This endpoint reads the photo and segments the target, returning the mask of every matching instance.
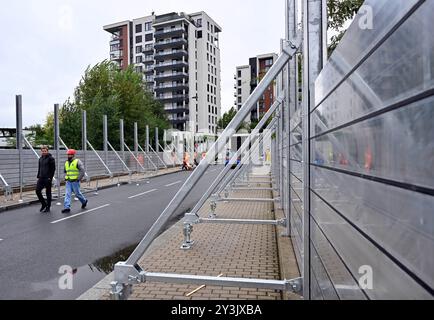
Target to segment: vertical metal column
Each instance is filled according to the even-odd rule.
[[[85,168],[86,173],[87,171],[87,116],[86,111],[82,111],[82,142],[83,156],[83,160]]]
[[[107,115],[104,115],[103,118],[103,141],[104,139],[103,145],[104,155],[105,159],[104,159],[106,164],[108,164],[108,130]]]
[[[157,126],[155,129],[155,150],[158,154],[159,150],[159,129]]]
[[[55,104],[54,107],[54,145],[56,157],[57,172],[56,175],[57,179],[56,183],[57,189],[57,194],[58,200],[56,204],[56,205],[60,206],[61,205],[60,201],[61,197],[60,186],[60,172],[61,168],[60,163],[60,141],[59,114],[59,104]]]
[[[303,13],[304,40],[303,51],[304,62],[303,71],[303,108],[302,112],[303,134],[303,197],[304,208],[303,217],[303,240],[304,244],[303,261],[303,295],[305,299],[311,299],[310,283],[311,273],[310,250],[310,206],[311,208],[310,186],[310,107],[314,100],[314,83],[322,68],[326,54],[326,38],[324,38],[327,19],[325,15],[325,9],[326,1],[322,0],[308,0],[304,2]]]
[[[149,153],[150,152],[149,143],[150,142],[149,137],[149,127],[147,124],[146,129],[146,149],[145,147],[146,153]]]
[[[138,157],[139,148],[138,133],[138,124],[136,121],[134,124],[134,152],[136,157]],[[138,171],[138,165],[136,165],[136,171]]]
[[[291,113],[296,111],[298,98],[296,74],[297,66],[297,54],[288,62],[288,73],[286,79],[286,93],[287,113],[286,126],[287,130],[285,134],[287,138],[288,146],[286,152],[287,159],[288,189],[288,197],[287,218],[286,231],[284,236],[291,236],[291,217],[292,212],[291,193],[291,174],[292,170],[291,163],[291,137],[290,139],[291,131],[291,127],[290,125],[292,117]],[[297,19],[297,0],[286,0],[286,39],[291,40],[296,37]]]
[[[18,151],[19,161],[19,173],[20,193],[20,197],[19,202],[23,202],[23,197],[22,199],[23,193],[23,160],[22,147],[23,143],[22,130],[22,96],[17,94],[16,99],[16,147]]]
[[[124,120],[122,119],[120,119],[120,150],[121,156],[124,162],[125,162],[125,149],[124,145],[125,141],[124,136]]]

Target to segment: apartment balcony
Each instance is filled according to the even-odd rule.
[[[181,94],[177,94],[179,95],[174,95],[160,96],[162,97],[157,96],[156,99],[160,101],[162,103],[179,102],[188,101],[189,97],[189,95]]]
[[[179,69],[188,68],[188,62],[182,61],[177,61],[173,62],[169,62],[161,63],[155,65],[155,70],[158,71],[171,70],[175,69]]]
[[[142,49],[142,53],[146,55],[149,55],[154,53],[154,49],[153,45],[147,45]]]
[[[177,38],[179,39],[166,39],[168,40],[159,41],[154,44],[154,48],[157,50],[162,50],[168,48],[182,48],[183,46],[187,46],[188,43],[186,39],[182,38]]]
[[[187,31],[182,27],[176,27],[178,28],[174,28],[166,29],[162,31],[158,31],[154,33],[154,36],[156,40],[161,39],[169,37],[181,37]]]
[[[174,50],[167,52],[156,53],[155,56],[155,60],[158,61],[163,61],[167,59],[178,59],[189,56],[188,55],[188,51],[181,49],[177,49],[179,50]]]
[[[150,74],[148,73],[153,73],[154,71],[154,66],[152,65],[149,65],[145,66],[143,70],[144,72]]]
[[[142,63],[147,64],[154,64],[154,57],[152,56],[145,56],[142,61]]]
[[[182,72],[171,72],[173,73],[168,73],[160,75],[156,75],[155,77],[155,81],[158,83],[160,82],[173,81],[177,81],[185,79],[188,79],[189,76],[188,73]]]
[[[123,59],[123,52],[121,51],[114,51],[110,53],[110,60],[119,60]]]
[[[173,124],[183,124],[189,121],[189,116],[185,116],[185,117],[176,118],[172,119],[169,119],[170,123]]]
[[[121,39],[119,38],[114,38],[116,39],[112,39],[110,42],[111,47],[113,45],[120,45],[121,41]]]
[[[145,82],[149,84],[150,83],[152,83],[153,85],[154,81],[155,81],[153,76],[149,76],[145,77]]]
[[[185,106],[178,106],[174,105],[176,106],[165,106],[164,108],[166,113],[171,114],[185,113],[185,114],[189,113],[189,109]]]
[[[154,88],[157,93],[169,92],[174,91],[179,91],[183,90],[188,91],[189,89],[189,84],[187,83],[178,83],[174,84],[161,84],[154,87],[156,88]]]

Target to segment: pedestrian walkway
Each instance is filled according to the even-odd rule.
[[[196,242],[191,250],[185,251],[180,249],[184,239],[183,234],[183,221],[181,220],[158,237],[140,260],[139,264],[145,271],[154,272],[212,276],[233,277],[279,280],[283,279],[282,274],[287,279],[299,277],[299,272],[295,259],[290,239],[280,236],[281,229],[271,225],[203,224],[195,225],[191,238]],[[299,299],[299,296],[283,294],[279,291],[261,289],[189,285],[146,282],[133,287],[133,293],[130,297],[131,300],[206,300],[210,299],[221,300],[268,300]],[[219,202],[216,210],[217,218],[228,219],[250,219],[273,220],[279,217],[280,212],[275,212],[273,203],[253,202]],[[244,190],[231,192],[228,197],[235,198],[272,198],[272,192],[261,190]],[[207,218],[210,212],[210,206],[208,201],[201,209],[199,213],[201,217]],[[101,299],[109,299],[109,282],[106,279],[104,292]],[[284,259],[282,259],[282,248],[285,252]],[[103,288],[100,284],[94,288]]]
[[[112,178],[104,177],[90,181],[89,183],[83,182],[81,186],[83,193],[93,192],[107,188],[130,183],[145,183],[150,178],[164,175],[180,171],[180,167],[170,167],[166,169],[161,169],[157,172],[140,173],[136,173],[131,176],[127,175]],[[20,203],[20,196],[19,192],[13,194],[13,198],[5,198],[4,194],[0,194],[0,214],[5,211],[14,209],[21,206],[33,204],[38,202],[34,189],[33,190],[23,192],[23,201]],[[57,189],[52,189],[53,197],[53,205],[58,202],[56,198],[57,194]],[[64,195],[64,186],[61,186],[61,194]],[[37,180],[35,177],[35,185]],[[61,201],[63,204],[63,196]],[[45,190],[43,194],[45,197]]]

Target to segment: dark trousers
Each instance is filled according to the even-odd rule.
[[[39,200],[43,206],[47,207],[51,207],[52,197],[51,189],[52,183],[50,182],[52,181],[47,178],[39,178],[37,184],[36,191],[36,195],[37,195]],[[44,198],[42,195],[42,191],[45,187],[46,191],[47,200],[46,202]]]

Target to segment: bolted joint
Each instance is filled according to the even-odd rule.
[[[185,214],[184,223],[196,224],[200,223],[200,219],[198,215],[194,213],[187,213]]]
[[[138,265],[130,265],[124,262],[118,262],[115,266],[114,271],[115,281],[120,283],[127,284],[135,284],[143,282],[145,282],[145,274],[142,268]]]
[[[296,294],[301,294],[303,290],[303,278],[299,277],[301,278],[297,278],[289,280],[285,280],[285,288],[287,292],[298,293]]]
[[[278,220],[277,223],[278,226],[285,227],[287,226],[287,219],[285,218]]]
[[[135,284],[145,282],[145,273],[140,266],[136,265],[129,265],[124,262],[120,262],[115,265],[114,274],[115,280],[111,283],[111,287],[110,296],[112,300],[127,300],[132,292],[132,285]]]
[[[229,197],[229,191],[226,189],[224,193],[224,197],[227,198]]]
[[[184,233],[184,242],[181,247],[182,250],[190,250],[194,244],[194,242],[195,241],[191,240],[191,234],[193,231],[193,224],[192,224],[188,222],[184,222],[183,235]]]

